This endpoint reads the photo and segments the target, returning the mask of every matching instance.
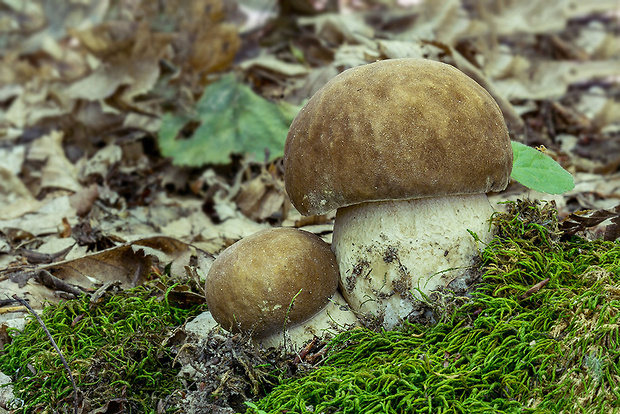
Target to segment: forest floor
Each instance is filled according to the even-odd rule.
[[[502,1],[322,0],[225,0],[33,2],[3,2],[0,15],[0,272],[0,368],[5,374],[0,403],[7,411],[107,413],[126,412],[405,412],[413,406],[420,412],[620,412],[618,317],[619,313],[620,135],[620,9],[617,0]],[[562,194],[540,194],[515,182],[489,199],[504,215],[498,215],[500,234],[483,254],[481,286],[476,297],[453,300],[434,326],[410,326],[389,333],[357,328],[338,337],[330,344],[315,342],[301,353],[255,347],[247,338],[217,330],[205,334],[193,320],[206,310],[203,287],[210,264],[224,248],[259,230],[272,227],[300,227],[331,242],[334,214],[303,217],[293,208],[284,189],[282,157],[288,126],[306,100],[331,78],[345,69],[380,60],[407,57],[433,59],[455,66],[484,86],[499,104],[513,140],[544,151],[574,176],[575,188]],[[42,318],[74,375],[75,388],[42,326],[18,299],[25,300]]]

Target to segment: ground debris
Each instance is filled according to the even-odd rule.
[[[247,408],[245,403],[255,401],[265,396],[284,379],[299,375],[313,368],[307,361],[315,362],[321,358],[325,343],[321,343],[318,352],[307,351],[305,355],[301,356],[281,348],[265,348],[252,341],[250,337],[239,334],[232,334],[217,328],[210,331],[206,337],[198,338],[191,334],[179,350],[176,360],[183,367],[179,374],[188,388],[180,406],[184,413],[231,412],[244,412]],[[314,350],[317,345],[313,343],[309,350]]]

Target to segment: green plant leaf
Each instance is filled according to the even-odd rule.
[[[514,157],[513,163],[512,178],[527,187],[533,190],[550,194],[561,194],[571,190],[575,187],[573,176],[559,165],[556,161],[542,152],[517,142],[511,141]]]
[[[247,86],[236,81],[234,74],[229,74],[207,87],[196,105],[194,116],[184,116],[167,113],[163,117],[158,140],[162,154],[167,157],[172,157],[174,164],[188,166],[199,166],[207,164],[221,164],[230,162],[230,154],[249,154],[257,160],[263,161],[267,149],[270,159],[281,156],[291,119],[289,113],[283,113],[279,106],[257,95]],[[180,133],[187,124],[192,121],[197,122],[198,126],[189,138],[180,138]]]

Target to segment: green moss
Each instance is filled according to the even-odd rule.
[[[154,412],[158,403],[163,407],[173,407],[175,390],[184,388],[176,376],[178,365],[173,366],[173,356],[167,343],[173,327],[183,324],[187,318],[198,313],[198,307],[183,309],[168,301],[168,295],[175,286],[163,286],[164,290],[142,287],[126,291],[108,292],[93,305],[87,297],[62,302],[44,309],[41,316],[47,328],[53,336],[70,367],[80,392],[85,412],[111,403],[129,413]],[[25,402],[17,412],[73,412],[73,389],[60,359],[37,321],[31,318],[22,333],[12,330],[13,342],[5,347],[0,357],[0,371],[12,376],[15,396]]]
[[[304,377],[286,381],[247,412],[290,413],[322,412],[331,413],[521,413],[528,412],[545,413],[570,412],[601,413],[620,412],[620,245],[614,242],[588,241],[575,237],[568,240],[561,240],[554,207],[526,201],[510,204],[510,213],[495,215],[494,220],[499,229],[497,237],[488,245],[483,254],[484,275],[480,284],[469,300],[439,324],[428,327],[410,325],[400,331],[380,332],[358,329],[338,335],[332,343],[331,353],[323,365]],[[547,283],[538,290],[532,288],[547,279]]]

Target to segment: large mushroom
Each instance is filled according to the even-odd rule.
[[[321,214],[337,208],[332,245],[339,264],[343,295],[354,311],[380,318],[385,328],[391,328],[410,316],[423,296],[443,286],[467,288],[467,272],[481,248],[471,233],[475,233],[483,244],[492,237],[489,219],[494,211],[486,196],[487,192],[503,190],[507,186],[512,168],[512,151],[507,129],[500,109],[489,93],[470,78],[450,65],[422,59],[395,59],[381,61],[347,70],[331,80],[312,97],[292,123],[285,146],[284,160],[286,189],[294,206],[304,215]]]
[[[268,347],[286,344],[296,348],[315,336],[324,337],[355,323],[357,319],[337,290],[339,275],[335,257],[329,246],[314,234],[297,229],[285,228],[274,228],[260,231],[240,240],[223,251],[213,263],[208,273],[205,286],[207,305],[214,319],[225,329],[232,332],[243,332],[251,336],[258,342]]]

